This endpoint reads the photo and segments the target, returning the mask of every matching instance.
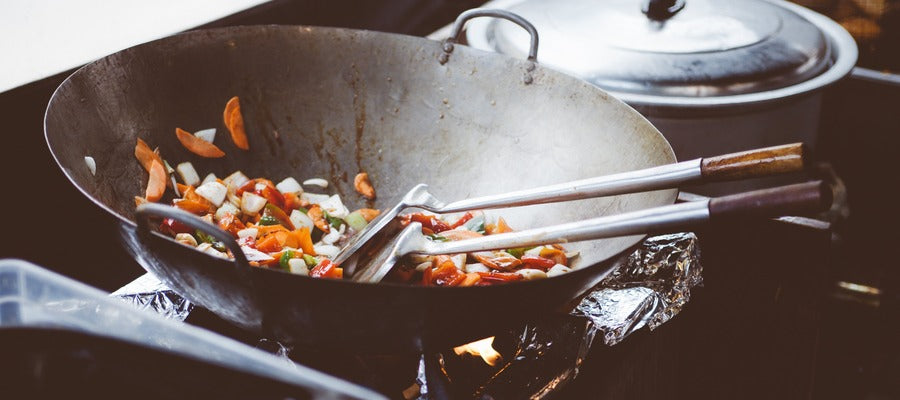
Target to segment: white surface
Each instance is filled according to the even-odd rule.
[[[6,91],[76,67],[128,47],[177,33],[236,13],[269,1],[265,0],[114,0],[0,0],[0,92]]]

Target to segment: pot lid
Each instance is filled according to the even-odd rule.
[[[762,92],[790,86],[822,74],[834,61],[829,39],[820,28],[796,12],[796,7],[783,7],[774,2],[755,0],[556,0],[551,2],[539,0],[506,1],[504,8],[523,17],[535,25],[539,34],[538,62],[580,77],[628,100],[628,96],[696,97],[727,96]],[[508,21],[482,18],[471,22],[467,34],[468,43],[475,47],[521,57],[527,54],[530,39],[526,31]]]

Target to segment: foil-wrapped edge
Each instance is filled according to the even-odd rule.
[[[677,315],[690,299],[690,289],[702,283],[702,266],[700,262],[700,249],[697,237],[694,233],[675,233],[648,238],[616,269],[593,290],[585,296],[572,312],[573,315],[587,318],[593,322],[593,328],[606,345],[615,345],[632,333],[645,326],[653,330]]]
[[[193,304],[186,299],[176,293],[150,273],[146,273],[130,283],[110,294],[110,297],[119,298],[132,304],[141,310],[151,310],[167,318],[180,321],[184,321],[189,315],[193,309]]]

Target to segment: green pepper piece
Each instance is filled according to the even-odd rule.
[[[525,251],[526,251],[525,248],[515,248],[507,249],[506,252],[516,258],[521,258]]]
[[[317,265],[317,261],[315,257],[311,255],[307,254],[303,254],[302,256],[304,260],[304,261],[308,267],[312,267],[316,265]]]
[[[337,229],[339,229],[341,224],[343,224],[343,220],[339,218],[331,216],[328,212],[323,210],[323,214],[325,219],[328,221],[331,226]]]
[[[270,203],[266,205],[263,213],[263,217],[269,216],[275,219],[276,221],[289,230],[293,230],[295,229],[288,215],[280,208],[273,204]]]
[[[287,271],[290,271],[289,260],[293,258],[294,254],[293,250],[288,250],[284,252],[283,253],[279,260],[279,264],[281,268]]]
[[[346,222],[350,227],[356,231],[360,231],[366,227],[368,223],[360,212],[358,211],[351,212],[345,219]]]
[[[194,236],[198,239],[198,242],[203,243],[213,243],[216,241],[212,237],[206,234],[200,230],[195,230]]]
[[[276,225],[280,224],[279,220],[273,216],[269,215],[263,215],[260,219],[258,224],[261,225],[265,226]]]
[[[446,242],[450,240],[445,237],[437,234],[432,234],[427,236],[433,241],[442,242]]]

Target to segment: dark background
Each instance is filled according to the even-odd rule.
[[[831,165],[847,187],[849,216],[836,221],[832,238],[782,227],[760,226],[733,233],[727,241],[721,232],[701,237],[707,281],[683,314],[654,333],[642,333],[614,348],[596,347],[568,395],[605,394],[610,397],[649,398],[669,393],[672,397],[881,398],[900,398],[900,311],[900,277],[895,230],[898,222],[896,189],[900,146],[900,80],[896,74],[873,79],[852,76],[827,90],[817,160]],[[144,271],[115,244],[112,219],[82,196],[59,171],[44,142],[42,124],[44,111],[52,92],[71,71],[0,94],[0,115],[5,143],[0,146],[3,189],[0,205],[4,222],[0,258],[22,258],[105,290],[115,290]],[[481,1],[458,0],[344,1],[276,1],[207,26],[268,23],[336,26],[425,35],[452,21],[460,11],[480,5]],[[898,70],[897,10],[883,16],[882,36],[861,43],[860,65],[876,70]],[[836,289],[838,280],[864,284],[881,289],[878,296],[863,296]],[[818,11],[827,13],[834,2],[818,2]],[[680,343],[682,350],[665,352]]]

